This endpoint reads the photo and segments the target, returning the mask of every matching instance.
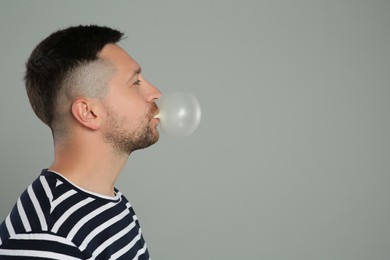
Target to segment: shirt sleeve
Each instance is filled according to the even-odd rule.
[[[0,260],[16,260],[14,259],[25,260],[48,259],[75,260],[85,259],[85,258],[77,246],[67,239],[51,233],[26,233],[24,234],[17,234],[12,236],[5,241],[2,241],[0,247]]]

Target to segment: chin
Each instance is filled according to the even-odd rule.
[[[144,149],[149,147],[154,144],[159,140],[159,134],[156,130],[155,132],[151,133],[145,137],[142,141],[140,139],[138,142],[134,143],[133,142],[131,148],[132,146],[131,152],[138,150]]]

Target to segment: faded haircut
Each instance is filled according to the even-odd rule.
[[[36,115],[47,125],[52,129],[53,133],[66,131],[62,123],[62,116],[67,113],[74,98],[81,96],[96,98],[100,98],[104,96],[106,92],[109,79],[114,70],[113,65],[99,57],[101,50],[108,44],[119,42],[123,37],[123,33],[119,31],[105,26],[89,25],[83,26],[83,25],[71,27],[54,32],[38,44],[32,52],[26,64],[25,83],[28,97],[31,105]]]

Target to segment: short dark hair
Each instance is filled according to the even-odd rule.
[[[89,25],[80,25],[71,27],[54,32],[37,45],[31,54],[26,64],[25,83],[28,97],[32,107],[37,116],[52,129],[53,118],[55,114],[57,95],[60,91],[64,81],[72,71],[81,66],[99,59],[98,55],[105,45],[119,42],[123,36],[122,32],[105,26]]]

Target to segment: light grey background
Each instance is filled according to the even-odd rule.
[[[390,0],[335,0],[227,1],[223,0],[111,1],[27,1],[0,1],[0,118],[1,122],[0,149],[0,218],[5,217],[19,195],[40,172],[51,163],[53,150],[50,132],[34,115],[28,103],[23,84],[24,63],[35,45],[54,30],[72,25],[93,23],[112,26],[124,30],[129,37],[121,44],[143,67],[145,76],[165,93],[179,90],[191,92],[197,96],[202,106],[203,118],[198,131],[189,138],[178,139],[165,136],[152,148],[133,153],[117,185],[131,201],[138,215],[153,259],[225,259],[354,259],[390,259],[390,14]]]

